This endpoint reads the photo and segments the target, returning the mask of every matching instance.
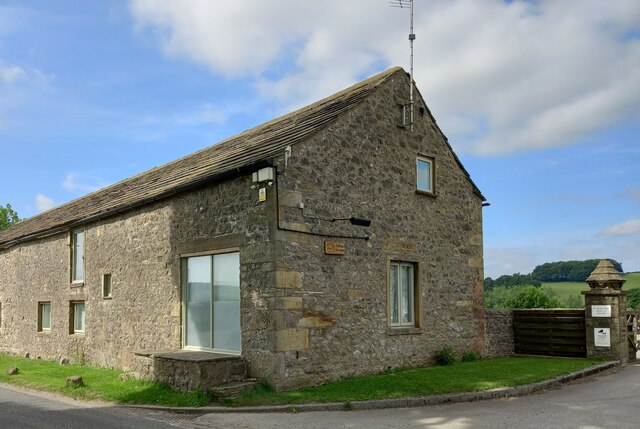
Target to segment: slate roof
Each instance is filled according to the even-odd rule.
[[[295,144],[318,131],[363,100],[378,87],[396,73],[406,74],[401,67],[394,67],[376,75],[329,97],[284,116],[278,118],[182,158],[139,174],[18,223],[0,233],[0,248],[7,248],[24,241],[57,233],[82,224],[100,219],[135,208],[220,179],[230,174],[240,172],[248,167],[258,168],[265,160],[281,153],[287,145]],[[474,184],[477,194],[482,196]],[[456,157],[461,168],[468,175]]]

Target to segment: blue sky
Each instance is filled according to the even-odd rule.
[[[398,64],[408,69],[408,13],[389,7],[386,0],[302,2],[293,0],[216,2],[203,0],[23,1],[0,0],[0,184],[0,204],[10,203],[23,218],[194,151],[339,90],[371,74]],[[437,120],[473,178],[492,204],[484,210],[486,276],[529,271],[539,263],[560,260],[610,257],[621,261],[626,271],[640,270],[640,3],[636,0],[513,1],[487,0],[416,0],[415,80]]]

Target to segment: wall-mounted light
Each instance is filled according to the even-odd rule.
[[[259,183],[269,181],[273,182],[275,177],[275,169],[272,167],[266,167],[252,173],[252,179],[253,183]]]

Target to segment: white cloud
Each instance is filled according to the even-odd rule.
[[[601,234],[606,235],[621,235],[640,234],[640,219],[633,219],[617,224],[616,224],[601,231]]]
[[[429,2],[416,2],[416,81],[432,110],[457,149],[468,149],[480,154],[494,154],[572,144],[588,138],[591,133],[629,118],[640,110],[640,16],[640,2],[633,0],[606,2],[598,0],[577,0],[569,1],[541,0],[536,2],[491,0],[434,0]],[[179,2],[168,0],[130,0],[130,9],[140,30],[150,29],[159,39],[166,55],[185,58],[205,65],[213,72],[229,78],[249,77],[262,97],[280,102],[282,108],[288,109],[329,94],[386,65],[408,63],[407,11],[389,8],[386,2],[328,0],[321,2],[301,2],[296,0],[213,2],[202,0]]]
[[[61,186],[65,189],[70,192],[77,193],[86,193],[95,191],[107,185],[101,181],[101,180],[95,177],[86,176],[82,176],[75,172],[68,172],[61,184]]]
[[[4,66],[0,63],[0,85],[10,85],[26,77],[26,73],[23,68],[16,66]]]
[[[41,194],[37,194],[35,200],[36,198],[36,206],[38,211],[41,212],[47,211],[56,206],[55,202],[49,197],[45,195]]]

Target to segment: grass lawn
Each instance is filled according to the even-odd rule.
[[[589,290],[589,286],[584,282],[544,282],[542,285],[543,288],[551,290],[564,302],[572,295],[578,297],[584,305],[584,298],[581,294],[581,291]],[[626,281],[623,286],[623,290],[628,290],[636,288],[640,288],[640,272],[635,272],[629,273],[622,274]]]
[[[460,392],[480,391],[503,387],[510,387],[537,382],[592,366],[602,361],[594,359],[569,359],[513,357],[482,360],[476,362],[460,363],[449,366],[438,366],[422,368],[397,370],[377,375],[360,377],[331,383],[321,386],[277,393],[265,386],[244,394],[235,399],[222,401],[226,405],[234,406],[298,404],[309,402],[345,402],[378,399],[433,395]]]
[[[56,362],[43,360],[29,359],[15,356],[0,354],[0,382],[25,387],[54,392],[78,399],[97,399],[121,403],[151,404],[171,406],[202,406],[208,404],[211,399],[208,395],[201,392],[185,393],[173,390],[167,386],[162,384],[138,380],[119,380],[120,371],[89,366],[73,365],[61,365]],[[65,377],[76,375],[81,375],[86,386],[73,388],[65,386]],[[14,365],[20,370],[18,375],[7,375],[6,369]]]
[[[589,290],[589,286],[584,282],[544,282],[541,288],[551,290],[561,301],[566,302],[570,295],[571,296],[578,297],[584,306],[584,298],[580,291],[585,291]]]

